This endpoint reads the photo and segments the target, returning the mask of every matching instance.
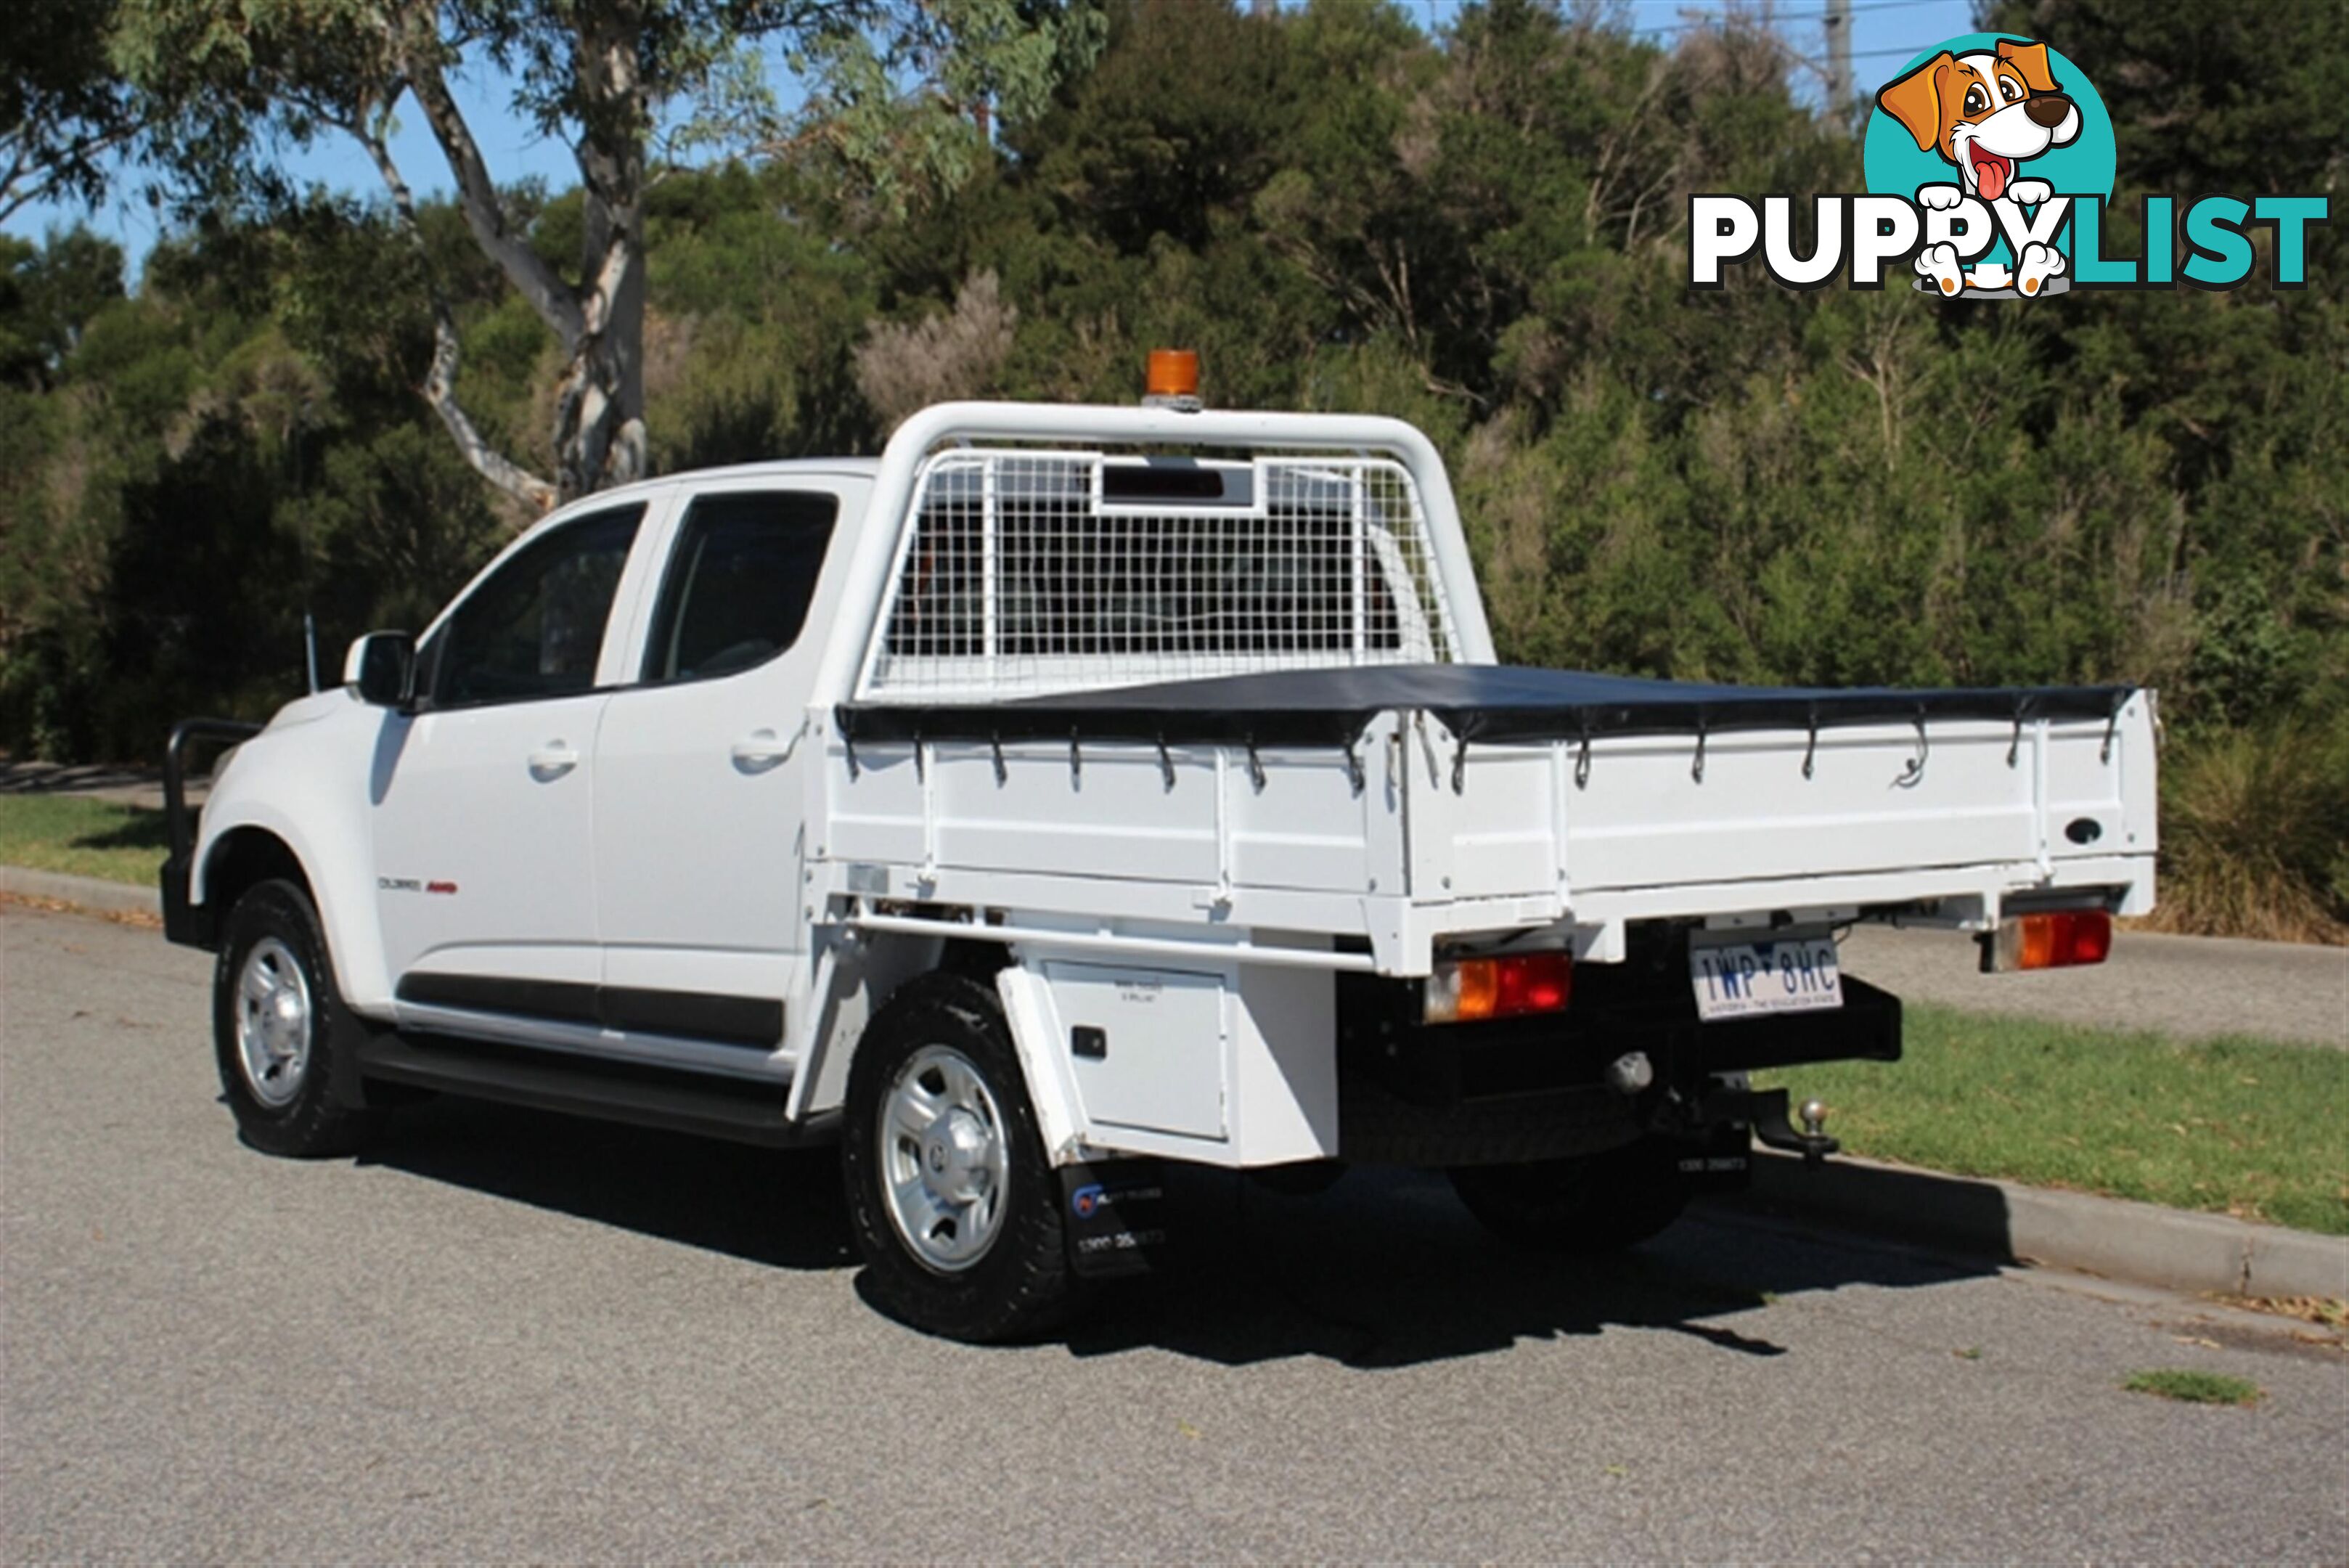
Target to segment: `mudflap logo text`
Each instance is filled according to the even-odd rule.
[[[1807,291],[1843,277],[1853,289],[1882,289],[1888,276],[1909,279],[1916,291],[1970,300],[2039,298],[2080,289],[2239,287],[2259,269],[2252,230],[2272,229],[2268,255],[2274,287],[2305,286],[2307,226],[2330,221],[2326,195],[2147,196],[2138,205],[2140,241],[2116,247],[2105,223],[2116,166],[2112,124],[2100,98],[2076,66],[2041,41],[1972,33],[1920,55],[1878,90],[1863,151],[1868,193],[1811,196],[1698,194],[1690,198],[1688,286],[1720,289],[1727,268],[1754,259],[1781,286]]]

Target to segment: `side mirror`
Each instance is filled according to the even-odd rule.
[[[344,670],[344,682],[354,687],[361,700],[374,706],[402,708],[411,700],[414,666],[414,641],[411,634],[404,631],[377,631],[354,639],[347,654]]]

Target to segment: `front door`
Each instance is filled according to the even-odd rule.
[[[609,695],[597,679],[614,606],[645,508],[639,503],[596,512],[552,528],[505,559],[471,590],[419,649],[418,711],[388,717],[373,776],[374,838],[381,927],[401,1018],[423,1025],[449,1011],[575,1023],[594,1021],[599,960],[593,852],[593,746]]]
[[[597,738],[595,858],[606,1017],[633,1031],[740,1051],[742,1070],[759,1072],[781,1042],[793,956],[804,950],[801,879],[806,769],[821,749],[802,732],[822,636],[806,635],[841,503],[828,489],[776,489],[726,486],[697,493],[676,527],[635,684],[614,693]],[[680,1054],[704,1065],[723,1065],[695,1051]]]

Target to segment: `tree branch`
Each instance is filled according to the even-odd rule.
[[[54,192],[76,166],[129,140],[134,130],[126,128],[87,137],[67,148],[47,153],[29,147],[15,135],[0,139],[14,145],[5,176],[0,176],[0,223],[6,221],[24,207],[45,199]]]
[[[574,350],[585,328],[579,301],[573,291],[525,241],[508,229],[496,188],[468,125],[450,95],[439,64],[428,61],[409,61],[406,86],[419,103],[457,180],[460,209],[477,243],[556,334],[566,352]]]
[[[460,358],[460,342],[449,300],[435,277],[410,192],[377,125],[362,122],[350,128],[367,151],[388,190],[393,207],[417,254],[432,313],[435,346],[431,363],[420,392],[452,436],[469,465],[495,486],[543,514],[553,507],[558,499],[556,487],[502,454],[482,436],[456,398],[455,386]]]

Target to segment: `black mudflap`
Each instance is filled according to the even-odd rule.
[[[1060,1175],[1069,1259],[1073,1272],[1086,1278],[1109,1278],[1149,1273],[1160,1265],[1167,1242],[1165,1185],[1158,1161],[1138,1158],[1061,1167]]]
[[[1696,1194],[1744,1191],[1750,1182],[1752,1135],[1749,1127],[1742,1123],[1716,1126],[1702,1137],[1674,1142],[1676,1168],[1686,1189]]]

